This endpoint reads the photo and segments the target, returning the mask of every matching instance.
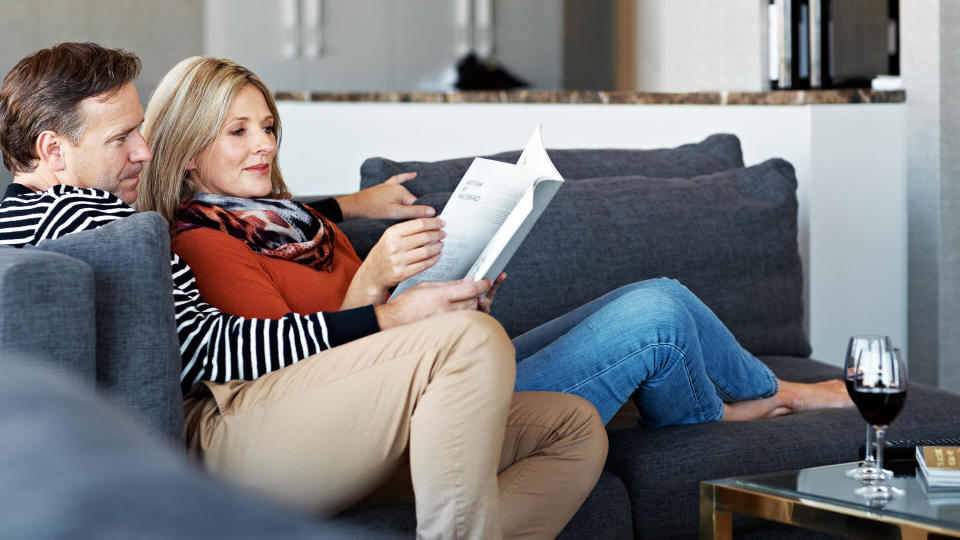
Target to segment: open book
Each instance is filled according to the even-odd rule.
[[[391,299],[422,281],[451,281],[467,277],[495,279],[505,267],[562,184],[563,179],[550,160],[543,145],[541,129],[538,125],[523,151],[516,165],[480,158],[475,159],[462,178],[439,217],[446,222],[444,245],[440,259],[434,266],[400,283],[392,294]]]

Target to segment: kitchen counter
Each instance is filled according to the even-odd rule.
[[[905,91],[876,91],[869,89],[834,89],[830,90],[798,90],[759,92],[738,92],[734,91],[677,93],[654,93],[627,91],[530,91],[524,90],[434,93],[428,92],[277,92],[275,96],[277,100],[311,102],[429,103],[459,103],[587,104],[737,105],[803,105],[826,104],[889,103],[901,103],[905,101]]]

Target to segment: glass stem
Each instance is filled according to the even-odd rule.
[[[874,430],[873,426],[868,423],[866,426],[866,435],[865,456],[864,461],[867,466],[872,466],[876,464],[875,450],[873,442]]]
[[[878,425],[874,426],[875,434],[876,464],[878,474],[882,474],[883,468],[883,454],[884,436],[887,425]]]

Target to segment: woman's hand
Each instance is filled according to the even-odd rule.
[[[489,314],[496,291],[507,275],[505,272],[501,272],[492,285],[486,294],[478,299],[478,310]]]
[[[453,311],[478,309],[478,298],[483,298],[484,293],[489,293],[490,281],[486,279],[478,281],[422,282],[399,295],[389,303],[373,307],[381,330],[417,321],[439,314]]]
[[[381,184],[365,189],[353,194],[335,198],[340,206],[344,219],[369,218],[398,219],[411,219],[427,217],[433,217],[436,213],[434,208],[423,205],[413,205],[417,198],[401,184],[416,177],[416,171],[395,175]]]
[[[371,250],[357,272],[349,287],[341,310],[368,304],[380,304],[384,302],[388,289],[398,284],[405,279],[433,266],[439,260],[443,244],[441,240],[447,235],[441,230],[445,223],[438,218],[422,218],[397,224],[387,228],[380,240]]]

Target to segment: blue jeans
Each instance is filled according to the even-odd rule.
[[[624,286],[513,339],[517,357],[516,391],[554,391],[575,394],[593,402],[605,424],[632,395],[648,427],[717,421],[723,417],[723,403],[773,396],[778,390],[777,378],[767,367],[743,348],[711,310],[683,285],[674,280],[660,278]]]

